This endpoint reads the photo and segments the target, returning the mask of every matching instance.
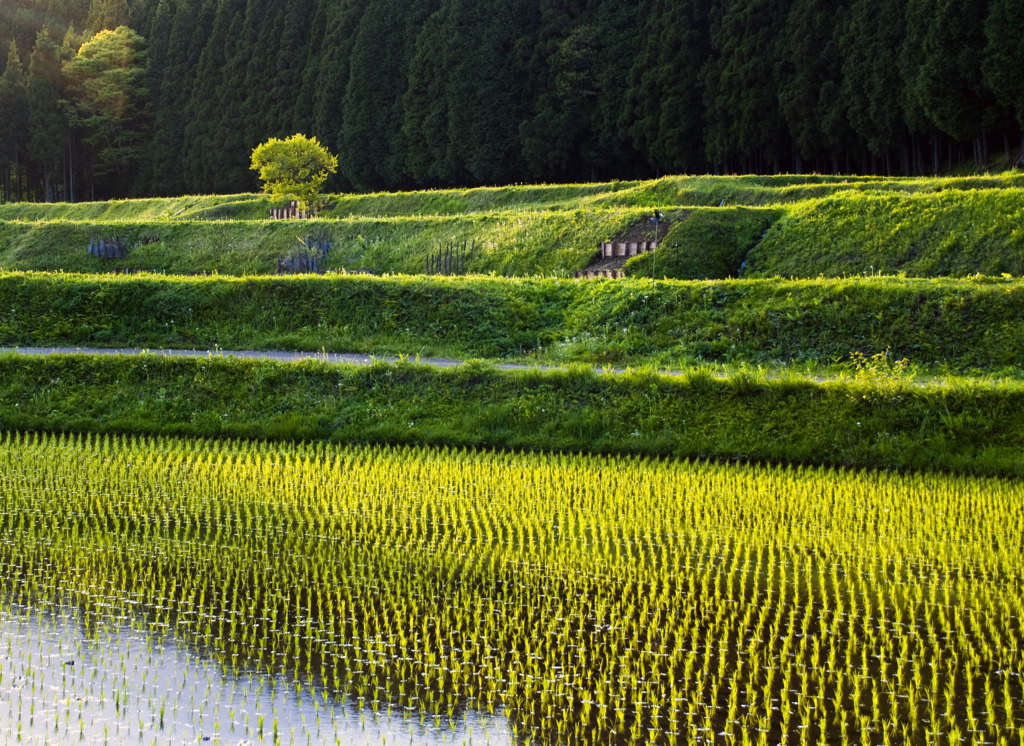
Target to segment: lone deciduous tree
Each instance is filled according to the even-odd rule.
[[[321,190],[327,178],[337,170],[338,159],[319,143],[315,137],[309,138],[302,134],[296,134],[285,140],[272,138],[258,146],[252,151],[251,170],[257,171],[265,192],[285,196],[294,196],[299,202],[302,209],[315,213],[321,206]]]

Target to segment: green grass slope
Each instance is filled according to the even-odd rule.
[[[0,430],[144,433],[173,435],[387,443],[421,443],[479,447],[541,449],[840,465],[852,467],[934,469],[980,474],[1024,476],[1024,390],[1018,384],[984,385],[962,381],[940,386],[852,381],[763,380],[746,376],[719,381],[700,373],[674,380],[644,372],[610,377],[588,371],[502,372],[473,364],[443,371],[405,363],[356,368],[311,362],[290,364],[224,359],[180,359],[141,357],[58,356],[38,358],[0,354]]]
[[[747,177],[668,177],[652,181],[573,185],[547,185],[332,196],[330,208],[316,221],[269,221],[267,212],[276,202],[265,195],[208,196],[56,205],[0,204],[0,269],[102,272],[118,268],[176,273],[267,274],[276,272],[276,259],[296,247],[298,238],[320,231],[337,247],[322,268],[393,273],[422,273],[428,253],[444,243],[471,241],[479,248],[466,267],[472,273],[527,276],[542,274],[569,276],[595,259],[600,242],[652,231],[648,218],[654,210],[663,211],[671,228],[657,257],[637,257],[626,270],[634,275],[684,279],[744,276],[806,277],[899,272],[916,276],[1022,273],[1017,232],[1024,175],[1013,172],[995,176],[931,179],[807,176]],[[85,254],[90,237],[120,236],[128,242],[147,241],[123,260],[103,261]]]
[[[718,208],[695,208],[687,218],[675,224],[668,230],[657,251],[645,253],[628,260],[625,266],[627,276],[675,279],[723,279],[738,276],[745,264],[750,249],[760,241],[765,232],[783,213],[777,208],[722,207]]]
[[[651,181],[336,196],[330,209],[313,221],[268,221],[271,199],[257,194],[69,205],[0,205],[0,345],[46,345],[290,349],[700,369],[673,379],[651,373],[604,376],[585,371],[503,373],[476,362],[447,372],[405,364],[358,369],[320,364],[288,365],[242,361],[0,356],[0,428],[441,444],[746,459],[1022,475],[1024,328],[1023,252],[1024,174],[935,179],[802,176],[756,177],[672,177]],[[626,280],[573,281],[566,278],[596,259],[600,241],[650,237],[652,211],[664,212],[668,229],[657,252],[629,260]],[[338,274],[274,277],[277,260],[317,233],[334,244],[322,267]],[[465,278],[423,277],[427,255],[448,242],[473,243]],[[85,252],[93,237],[117,236],[136,247],[123,259],[101,260]],[[714,380],[707,365],[733,372],[727,381]],[[113,268],[149,274],[113,275]]]
[[[325,218],[431,215],[453,215],[523,209],[570,210],[597,208],[653,208],[667,205],[698,206],[770,206],[823,198],[841,192],[935,193],[945,191],[991,190],[1024,187],[1024,173],[1010,172],[996,175],[930,178],[899,178],[868,176],[791,175],[771,176],[668,176],[648,181],[622,181],[568,185],[524,185],[385,193],[329,195]],[[259,220],[267,217],[269,208],[282,204],[281,200],[257,193],[232,195],[208,195],[68,204],[16,203],[0,204],[0,220],[36,221],[43,220],[99,221],[218,220]]]
[[[845,193],[790,206],[750,254],[744,276],[831,277],[853,274],[902,274],[919,277],[1013,274],[1024,276],[1024,188],[992,190],[956,190],[918,194]]]
[[[335,245],[320,269],[390,273],[424,273],[427,256],[450,242],[469,243],[475,247],[466,264],[468,273],[512,275],[555,274],[566,276],[588,264],[602,242],[644,220],[646,213],[635,209],[610,209],[597,211],[475,213],[458,216],[443,216],[324,219],[303,221],[239,220],[224,221],[112,222],[84,221],[0,222],[0,270],[56,270],[99,273],[120,269],[181,274],[212,272],[231,275],[275,274],[278,259],[297,248],[299,239],[321,234]],[[141,242],[124,259],[100,259],[86,253],[92,236],[99,238],[117,237],[129,245]]]
[[[684,366],[708,364],[847,366],[863,357],[884,354],[890,362],[904,359],[920,373],[985,371],[1013,376],[1024,363],[1024,280],[859,278],[800,281],[749,280],[686,282],[638,280],[576,281],[549,279],[369,277],[356,275],[236,278],[0,273],[0,345],[138,346],[156,348],[291,349],[501,359],[528,359],[553,363]]]

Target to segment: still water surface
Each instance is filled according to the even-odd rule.
[[[231,672],[170,634],[158,635],[139,631],[125,618],[111,618],[89,628],[84,615],[76,608],[61,606],[40,610],[11,602],[0,605],[0,744],[148,744],[167,745],[205,743],[232,746],[264,744],[510,744],[515,740],[505,714],[460,710],[453,720],[380,706],[375,714],[368,704],[335,698],[285,676],[249,671]]]

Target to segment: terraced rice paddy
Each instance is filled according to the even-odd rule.
[[[43,435],[0,436],[0,739],[34,743],[103,740],[334,743],[450,741],[564,743],[1012,744],[1024,740],[1024,691],[1021,680],[1024,606],[1024,484],[998,480],[552,455],[521,455],[407,448],[344,447]]]

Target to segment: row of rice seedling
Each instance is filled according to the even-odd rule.
[[[404,743],[415,744],[456,743],[480,734],[496,743],[508,738],[507,727],[496,718],[472,713],[459,723],[421,723],[410,717],[371,716],[350,701],[328,695],[321,689],[299,697],[287,679],[256,673],[223,677],[215,661],[194,646],[180,645],[173,635],[157,635],[131,626],[127,617],[114,614],[87,635],[82,628],[80,610],[69,605],[34,607],[13,603],[0,614],[0,742],[30,744],[72,743],[97,744],[136,742],[143,744],[173,744],[201,742],[244,744],[257,742],[357,744]]]
[[[1015,743],[1024,737],[1021,618],[1024,614],[1024,486],[1016,482],[945,476],[534,454],[489,453],[442,449],[271,445],[253,442],[10,434],[0,437],[0,577],[8,603],[43,605],[75,602],[87,631],[119,617],[155,635],[174,634],[228,672],[284,676],[302,698],[346,699],[370,714],[401,714],[429,723],[458,723],[470,712],[506,713],[518,737],[541,743]]]

